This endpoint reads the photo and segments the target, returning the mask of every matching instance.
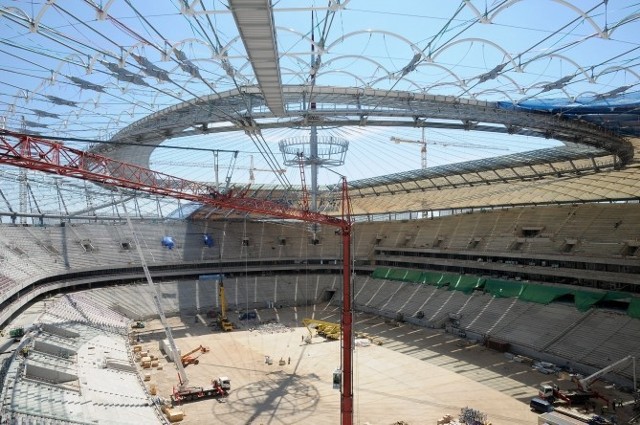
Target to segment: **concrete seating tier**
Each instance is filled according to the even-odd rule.
[[[625,242],[640,239],[640,217],[635,204],[589,204],[584,205],[550,206],[531,208],[516,208],[440,217],[427,220],[412,220],[404,222],[358,223],[355,227],[356,235],[361,235],[362,241],[356,244],[356,255],[367,259],[371,254],[371,246],[366,246],[367,242],[374,246],[387,247],[433,248],[453,251],[512,252],[516,241],[519,245],[518,252],[539,254],[584,255],[618,258],[624,250]],[[567,240],[576,244],[567,252]]]
[[[509,326],[503,328],[493,335],[503,340],[541,351],[550,343],[555,339],[563,335],[570,327],[575,322],[585,314],[576,310],[572,305],[554,304],[545,305],[539,304],[529,303],[529,308],[524,311],[522,316],[518,317],[512,319]]]
[[[312,304],[320,300],[325,291],[339,286],[340,277],[336,275],[312,275],[302,275],[230,277],[224,280],[225,293],[228,308],[242,310],[247,309]],[[159,300],[165,313],[171,315],[181,313],[191,314],[220,308],[217,285],[214,281],[183,280],[156,283],[160,296]],[[157,316],[153,289],[146,283],[103,288],[82,292],[80,298],[89,300],[99,308],[107,308],[134,320]]]

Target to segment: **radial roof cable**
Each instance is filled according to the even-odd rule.
[[[60,118],[58,114],[53,113],[36,109],[31,109],[37,116],[41,117],[52,118],[56,118],[56,119]]]
[[[92,90],[94,91],[103,93],[104,91],[104,87],[100,85],[92,83],[77,77],[73,76],[68,76],[67,78],[69,79],[74,83],[79,86],[83,89]]]
[[[147,57],[137,55],[132,53],[131,56],[137,61],[139,65],[143,67],[142,71],[146,74],[150,76],[158,79],[164,81],[170,82],[171,80],[167,72],[163,69],[155,65],[146,58]]]
[[[542,93],[553,90],[562,88],[570,81],[576,76],[574,75],[569,75],[571,76],[566,76],[552,83],[546,84],[541,88],[543,88]]]
[[[497,77],[502,70],[507,66],[507,62],[496,66],[490,71],[479,76],[479,83],[485,82],[489,80],[497,78]]]
[[[49,99],[52,103],[59,105],[62,105],[76,107],[77,103],[73,101],[71,101],[64,99],[51,95],[45,95],[45,97]]]

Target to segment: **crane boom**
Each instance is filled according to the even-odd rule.
[[[87,180],[107,186],[128,188],[158,195],[188,200],[225,209],[232,209],[284,219],[291,219],[337,227],[342,237],[343,283],[341,325],[343,333],[342,342],[341,423],[345,424],[353,424],[353,327],[351,261],[351,233],[352,227],[351,206],[346,178],[342,177],[341,217],[330,216],[313,211],[294,209],[287,205],[271,201],[234,195],[233,190],[223,194],[207,185],[182,179],[92,153],[68,147],[62,143],[5,130],[0,130],[0,163],[59,175]]]
[[[421,145],[421,169],[427,169],[427,140],[425,137],[425,130],[423,126],[422,131],[422,140],[408,139],[392,136],[389,140],[397,144],[402,143],[409,143]],[[448,146],[470,148],[477,148],[485,150],[500,150],[504,151],[509,149],[497,147],[490,147],[467,143],[463,143],[432,140],[428,142],[431,145]]]
[[[137,234],[134,229],[125,203],[122,203],[127,224],[131,232],[137,252],[139,256],[145,277],[150,287],[153,291],[153,300],[162,325],[173,353],[178,353],[177,347],[171,331],[171,328],[167,322],[163,307],[160,301],[161,294],[151,275],[142,250]],[[183,363],[176,358],[174,362],[177,370],[181,387],[186,387],[189,383]]]
[[[286,204],[274,201],[237,196],[232,190],[226,193],[222,193],[207,184],[186,180],[131,164],[66,146],[62,143],[4,130],[0,130],[0,163],[59,175],[87,180],[100,184],[138,190],[153,194],[187,200],[226,209],[236,210],[280,218],[300,220],[342,228],[350,228],[351,224],[341,218],[311,211],[295,209]]]
[[[598,379],[606,374],[611,371],[617,368],[625,365],[629,363],[629,362],[633,362],[634,368],[634,386],[636,381],[635,378],[635,356],[627,356],[622,359],[617,361],[590,375],[584,378],[578,380],[577,383],[580,389],[586,391],[589,389],[589,385],[594,381]]]
[[[237,159],[238,153],[237,151],[233,154],[230,165],[227,170],[227,174],[225,178],[225,185],[224,192],[228,191],[231,181],[232,176],[235,166],[236,161]]]
[[[395,143],[411,143],[425,145],[423,144],[446,146],[460,147],[477,148],[485,150],[505,151],[509,149],[499,147],[491,146],[487,146],[469,143],[451,142],[447,141],[429,140],[428,142],[425,140],[406,139],[393,136],[389,140]]]
[[[402,143],[415,143],[421,145],[421,168],[426,170],[427,166],[427,143],[424,137],[424,130],[423,132],[423,136],[422,140],[416,140],[404,139],[396,137],[391,137],[390,140],[397,144]]]

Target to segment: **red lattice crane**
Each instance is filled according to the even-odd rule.
[[[266,215],[272,217],[297,220],[326,225],[339,228],[343,239],[343,303],[341,325],[343,333],[342,340],[342,366],[343,372],[341,392],[341,424],[348,425],[353,423],[352,354],[353,348],[351,289],[351,211],[346,179],[342,183],[342,217],[335,217],[303,209],[297,209],[272,201],[245,197],[243,193],[235,194],[231,191],[223,194],[208,185],[179,178],[96,154],[65,146],[63,143],[5,130],[0,130],[0,163],[94,182],[100,184],[137,190],[153,194],[187,200],[221,208]]]

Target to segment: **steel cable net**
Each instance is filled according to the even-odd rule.
[[[390,137],[420,140],[420,128],[427,127],[427,139],[460,141],[508,149],[512,153],[561,145],[550,132],[548,139],[506,122],[487,126],[469,117],[465,109],[452,109],[445,118],[434,118],[434,110],[415,108],[414,95],[438,96],[456,105],[478,101],[499,107],[507,117],[513,109],[592,123],[619,134],[637,135],[637,89],[640,76],[637,53],[638,12],[624,2],[592,0],[577,5],[556,1],[494,2],[474,1],[446,2],[435,6],[419,1],[406,2],[401,12],[392,4],[353,0],[331,1],[325,5],[291,0],[276,1],[256,22],[272,21],[270,46],[276,49],[270,71],[278,73],[274,79],[261,78],[270,64],[257,56],[244,32],[235,2],[220,1],[175,3],[167,1],[144,3],[121,0],[103,3],[88,1],[74,6],[41,0],[27,3],[6,2],[0,5],[2,76],[0,83],[0,127],[61,140],[79,149],[102,149],[105,154],[147,165],[149,158],[186,164],[201,160],[202,152],[194,148],[240,150],[239,165],[234,171],[234,182],[246,184],[250,178],[249,157],[255,157],[254,168],[272,171],[255,173],[255,185],[284,185],[277,154],[279,141],[306,134],[311,125],[318,125],[319,136],[347,139],[351,152],[335,171],[354,181],[420,168],[417,147],[391,145]],[[429,147],[430,167],[496,156],[496,152],[434,145]],[[30,172],[31,196],[28,188],[3,190],[11,209],[18,211],[26,192],[31,211],[38,212],[33,199],[40,199]],[[213,179],[203,168],[171,165],[162,170],[198,182]],[[40,210],[64,210],[59,194],[69,188],[50,185]],[[153,131],[142,124],[160,116],[164,124],[154,140],[147,139]],[[283,113],[275,114],[270,107],[279,90],[283,100]],[[116,134],[130,134],[132,146],[126,148]],[[190,152],[165,149],[169,143],[195,149]],[[319,181],[331,185],[334,177],[320,173]],[[301,94],[289,95],[289,87],[299,87]],[[377,93],[367,103],[367,90]],[[177,108],[182,101],[190,104],[190,108]],[[233,90],[237,97],[220,96]],[[17,188],[18,180],[5,175]]]
[[[311,75],[319,85],[404,90],[491,100],[578,98],[591,92],[604,97],[633,92],[638,80],[633,35],[637,25],[633,10],[615,2],[592,1],[576,6],[548,1],[542,9],[534,2],[497,2],[491,5],[478,1],[453,2],[426,9],[420,1],[406,4],[412,14],[400,13],[388,4],[375,4],[353,1],[331,2],[328,9],[311,4],[283,0],[272,7],[282,84],[308,84]],[[248,54],[239,36],[240,31],[226,2],[209,2],[206,9],[194,2],[179,9],[169,2],[155,2],[153,6],[122,0],[100,6],[90,1],[75,7],[41,1],[28,6],[10,4],[2,7],[2,21],[16,36],[4,39],[2,53],[7,64],[4,94],[7,124],[15,130],[22,115],[39,129],[70,135],[91,132],[105,137],[128,123],[175,102],[177,98],[195,97],[257,83]],[[71,111],[93,118],[83,125],[69,120]],[[251,103],[233,106],[236,112],[251,109]],[[312,45],[317,60],[310,63]],[[315,29],[309,27],[314,14]],[[534,19],[543,12],[546,19]]]

